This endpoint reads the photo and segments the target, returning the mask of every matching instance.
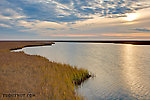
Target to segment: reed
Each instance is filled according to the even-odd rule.
[[[45,58],[37,55],[28,55],[23,52],[10,52],[10,48],[11,49],[21,48],[30,45],[28,46],[41,45],[45,45],[45,43],[46,42],[41,41],[35,42],[27,42],[29,41],[23,42],[10,42],[4,41],[6,42],[0,42],[0,100],[24,100],[28,99],[35,100],[81,100],[84,98],[81,96],[76,95],[75,90],[75,85],[79,85],[82,82],[91,76],[87,70],[83,69],[78,69],[77,67],[68,65],[69,64],[63,64],[55,62],[52,62]],[[32,97],[3,97],[2,95],[6,93],[15,94],[24,93],[26,94],[31,93],[36,95]],[[46,43],[47,44],[51,45],[53,43],[51,42]]]

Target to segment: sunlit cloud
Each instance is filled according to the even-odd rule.
[[[4,24],[0,23],[0,27],[4,27],[11,28],[11,26]]]
[[[129,21],[133,21],[137,19],[139,15],[135,13],[130,13],[126,14],[126,17],[123,17],[124,20]]]
[[[68,34],[64,35],[50,35],[48,36],[57,37],[96,37],[98,35],[85,35],[87,34],[81,35],[75,35]]]
[[[120,34],[122,33],[118,34],[101,34],[104,36],[113,37],[111,36],[116,37],[150,37],[150,34],[144,33],[126,33]]]

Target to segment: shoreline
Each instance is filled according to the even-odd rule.
[[[20,47],[12,48],[8,50],[15,50],[22,49],[26,47],[30,47],[43,46],[51,46],[52,44],[56,44],[54,43],[47,43],[43,44],[39,44],[27,45]]]
[[[0,94],[0,98],[3,99],[13,99],[18,100],[21,98],[17,98],[11,97],[13,98],[2,97],[2,95],[7,93],[11,94],[15,94],[19,93],[28,94],[28,92],[30,92],[36,95],[30,99],[35,100],[41,100],[50,98],[52,100],[66,100],[71,100],[69,99],[76,100],[83,100],[83,98],[84,97],[75,95],[75,86],[77,85],[81,85],[78,83],[82,83],[85,80],[91,77],[91,76],[87,70],[83,69],[78,69],[75,67],[65,64],[58,63],[56,62],[52,62],[45,58],[40,56],[34,55],[30,55],[26,54],[23,52],[9,52],[12,50],[21,49],[25,47],[42,46],[55,44],[52,42],[48,42],[50,43],[44,42],[30,42],[32,41],[24,42],[10,42],[2,41],[4,42],[0,42],[0,57],[1,55],[0,62],[0,87],[1,89]],[[22,97],[27,99],[29,99],[26,97]]]

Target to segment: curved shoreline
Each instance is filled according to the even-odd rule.
[[[74,84],[77,86],[77,85],[81,85],[84,81],[91,77],[95,76],[93,75],[88,74],[84,75],[81,75],[81,77],[77,79],[73,79],[72,82]],[[27,45],[20,47],[9,49],[10,51],[15,50],[22,49],[27,47],[31,47],[42,46],[49,46],[47,45],[51,46],[51,45],[56,43],[53,42],[49,43],[39,44]],[[87,73],[89,73],[88,70]],[[57,61],[56,63],[58,63]],[[26,53],[25,52],[25,54],[26,54]],[[27,53],[27,55],[28,55],[28,54]],[[44,58],[45,58],[45,57],[44,56]]]
[[[20,47],[12,48],[8,50],[15,50],[22,49],[26,47],[30,47],[43,46],[49,46],[47,45],[51,46],[51,45],[56,43],[53,42],[51,43],[37,44],[35,45],[36,44],[31,45],[27,45]]]
[[[90,76],[88,71],[84,69],[78,69],[72,66],[64,64],[49,61],[49,60],[43,57],[35,55],[30,55],[26,54],[23,52],[10,52],[10,50],[22,49],[24,47],[42,46],[47,45],[52,45],[53,43],[37,42],[38,43],[30,42],[20,42],[22,43],[16,42],[12,42],[14,43],[8,42],[0,42],[0,56],[2,56],[2,58],[0,58],[0,65],[1,63],[0,72],[0,89],[1,87],[0,95],[7,93],[13,94],[16,93],[26,93],[28,92],[35,93],[35,97],[31,98],[37,100],[41,100],[51,98],[51,100],[60,100],[60,98],[68,100],[72,99],[73,100],[82,100],[83,98],[79,96],[75,95],[75,85],[77,85],[77,83],[80,83],[89,78],[89,77],[86,76]],[[1,95],[0,97],[2,99],[3,99]],[[16,91],[17,92],[12,92],[12,91]]]

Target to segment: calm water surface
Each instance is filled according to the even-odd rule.
[[[40,55],[45,57],[52,61],[54,61],[78,66],[80,68],[84,68],[95,74],[97,76],[94,78],[92,78],[83,83],[82,86],[79,87],[78,92],[79,93],[89,100],[150,100],[150,46],[140,46],[126,45],[106,44],[96,43],[98,44],[90,43],[57,43],[54,45],[50,46],[36,47],[24,48],[23,51],[28,54],[35,55]]]

